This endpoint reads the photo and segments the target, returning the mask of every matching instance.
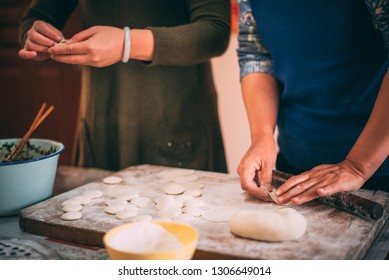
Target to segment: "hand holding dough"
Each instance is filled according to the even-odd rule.
[[[295,210],[291,208],[283,208],[273,211],[257,211],[239,210],[232,215],[229,222],[231,232],[239,236],[251,239],[266,241],[283,241],[297,239],[304,235],[307,225],[305,217]]]

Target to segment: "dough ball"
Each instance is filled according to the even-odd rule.
[[[304,235],[307,225],[306,218],[294,209],[290,208],[283,208],[276,210],[266,210],[256,211],[240,210],[234,213],[229,220],[229,224],[231,232],[239,236],[246,238],[265,241],[284,241],[297,239]]]

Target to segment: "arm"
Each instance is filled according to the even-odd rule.
[[[242,78],[241,85],[243,98],[249,123],[251,138],[251,145],[239,164],[238,169],[242,188],[250,194],[263,200],[269,200],[268,194],[258,187],[262,185],[271,190],[272,172],[274,167],[277,151],[274,136],[277,118],[278,104],[278,94],[277,85],[275,79],[270,75],[262,73],[253,73],[247,75]]]
[[[277,190],[276,194],[280,203],[286,203],[290,201],[296,204],[300,204],[314,199],[320,196],[330,195],[339,192],[352,191],[360,189],[366,180],[372,176],[389,154],[389,128],[387,121],[389,118],[389,110],[387,110],[389,103],[389,75],[387,71],[384,79],[371,115],[366,125],[358,139],[344,161],[337,164],[328,164],[318,166],[311,170],[291,178]]]
[[[152,64],[157,65],[182,65],[202,63],[214,57],[222,54],[226,49],[228,45],[230,34],[231,9],[229,0],[187,0],[191,15],[191,23],[184,25],[170,28],[160,27],[148,27],[153,34],[155,43]]]
[[[207,61],[213,57],[221,54],[227,49],[230,33],[230,0],[193,0],[188,2],[188,6],[191,16],[191,23],[173,27],[149,27],[145,29],[131,29],[131,51],[130,58],[150,62],[149,65],[187,65],[201,63]],[[71,44],[63,46],[56,46],[50,49],[51,58],[64,63],[91,65],[99,67],[107,66],[121,61],[123,53],[124,37],[122,28],[103,26],[95,26],[79,33],[74,36]]]
[[[343,162],[336,164],[320,165],[309,171],[293,177],[289,180],[277,190],[276,194],[280,203],[286,203],[290,201],[294,203],[299,204],[306,202],[321,196],[331,195],[338,192],[353,191],[361,188],[365,182],[373,175],[389,155],[389,127],[387,123],[389,119],[389,110],[387,109],[389,105],[389,74],[387,72],[381,85],[373,110],[367,123],[356,142]],[[384,41],[386,47],[389,48],[389,3],[375,0],[365,0],[368,8],[372,16],[374,26],[381,31]]]
[[[251,145],[239,164],[238,169],[242,188],[250,194],[263,200],[270,200],[269,194],[257,186],[263,185],[267,187],[271,184],[272,172],[274,166],[276,155],[276,147],[274,137],[278,108],[278,92],[276,80],[272,75],[271,57],[258,39],[255,23],[251,13],[251,8],[248,2],[239,1],[239,47],[238,51],[239,63],[241,70],[241,84],[242,94],[250,127],[251,139]]]

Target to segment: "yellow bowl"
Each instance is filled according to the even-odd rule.
[[[188,225],[171,222],[152,222],[155,224],[159,225],[164,229],[175,236],[182,245],[180,247],[173,250],[161,251],[139,252],[132,252],[122,248],[119,249],[117,245],[113,247],[112,240],[113,242],[113,237],[124,230],[137,225],[139,223],[130,223],[118,226],[111,229],[104,235],[103,242],[110,257],[114,260],[190,260],[195,252],[198,239],[198,233],[196,229]]]

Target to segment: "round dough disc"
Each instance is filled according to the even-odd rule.
[[[202,215],[202,210],[200,208],[194,207],[184,207],[183,209],[182,207],[182,212],[188,214],[189,214],[195,217],[198,217]]]
[[[120,220],[126,220],[137,216],[138,212],[136,209],[136,211],[128,210],[122,210],[124,211],[120,211],[115,214],[115,217]]]
[[[184,206],[187,207],[195,207],[200,208],[204,206],[205,206],[205,202],[201,199],[197,198],[189,200],[185,202],[184,201]]]
[[[70,221],[75,220],[77,220],[81,218],[82,217],[82,213],[81,212],[71,211],[69,212],[65,212],[67,213],[62,214],[61,219]]]
[[[76,196],[78,197],[74,197],[70,199],[68,199],[62,202],[61,206],[63,207],[64,206],[68,204],[78,204],[82,205],[81,204],[84,200],[84,198],[80,196]]]
[[[104,212],[108,214],[114,215],[118,212],[123,211],[125,209],[126,205],[124,204],[118,203],[120,204],[112,204],[108,206],[107,205],[104,209]]]
[[[202,192],[201,189],[192,189],[194,190],[188,190],[184,192],[186,193],[184,194],[189,195],[193,197],[200,197],[202,196]]]
[[[105,177],[103,180],[103,183],[108,184],[117,184],[121,182],[122,182],[122,178],[117,176],[107,176],[109,177]]]
[[[117,194],[116,198],[128,200],[126,201],[129,201],[135,198],[139,197],[139,193],[136,191],[118,191]]]
[[[145,208],[150,206],[152,201],[147,197],[138,197],[133,199],[132,198],[131,203],[134,205],[140,208]]]
[[[107,206],[115,204],[122,204],[127,205],[127,200],[121,199],[115,198],[117,199],[110,199],[106,201],[105,202],[105,203]]]
[[[171,195],[176,195],[184,193],[185,189],[182,185],[175,183],[170,183],[166,185],[165,190],[166,194]]]
[[[159,208],[158,215],[161,218],[169,218],[171,219],[176,217],[181,214],[182,214],[182,212],[181,208],[173,204],[174,205],[168,205],[160,209]]]
[[[85,205],[89,204],[92,200],[93,199],[89,196],[82,196],[83,200],[81,203],[81,205]]]
[[[65,212],[77,212],[81,211],[83,207],[81,206],[83,205],[77,204],[67,204],[63,206],[62,209]]]

